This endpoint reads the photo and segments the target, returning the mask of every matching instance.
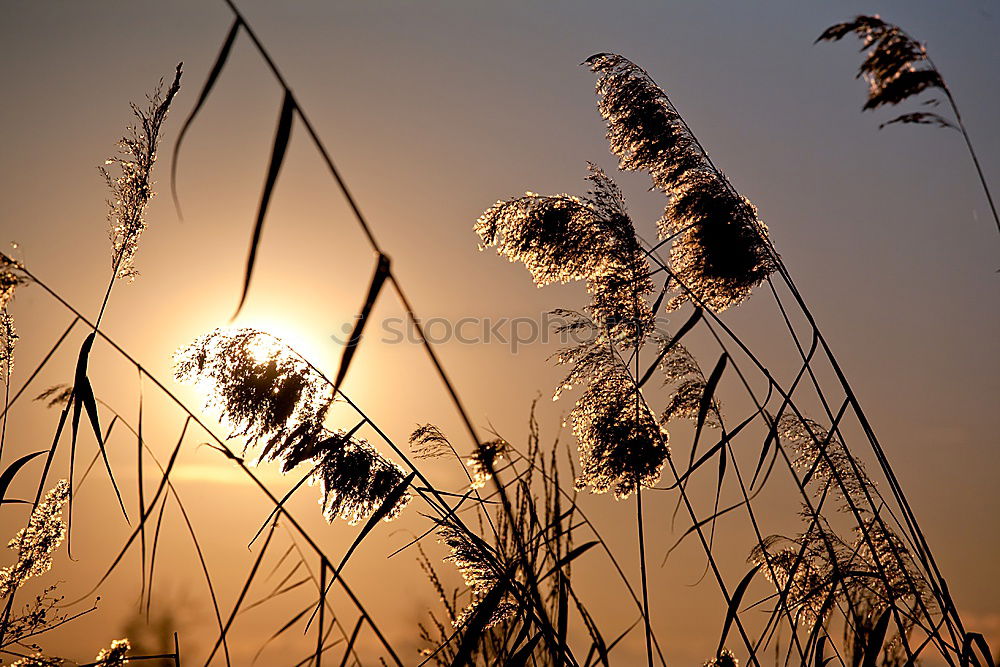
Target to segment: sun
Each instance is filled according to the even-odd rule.
[[[283,344],[291,348],[305,359],[322,369],[325,362],[329,360],[331,350],[320,346],[314,338],[307,333],[308,327],[291,319],[260,314],[241,317],[237,326],[252,328],[271,335],[267,337],[257,337],[248,350],[255,361],[263,363],[275,357]]]

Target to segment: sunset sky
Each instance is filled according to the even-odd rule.
[[[420,316],[452,322],[467,318],[539,320],[551,308],[582,308],[587,298],[580,284],[536,288],[524,268],[478,248],[473,223],[493,202],[530,192],[583,194],[588,160],[600,165],[622,185],[641,236],[653,240],[664,201],[645,175],[617,172],[595,104],[594,75],[578,63],[596,52],[619,52],[644,67],[672,99],[715,162],[755,206],[856,391],[913,506],[968,627],[1000,643],[998,377],[1000,238],[960,134],[910,125],[877,129],[893,112],[861,113],[866,84],[853,78],[861,59],[856,40],[814,46],[824,27],[860,13],[881,14],[924,42],[958,102],[988,180],[1000,187],[1000,95],[994,63],[1000,62],[1000,7],[991,2],[524,2],[242,2],[240,7],[277,63],[334,158]],[[183,221],[173,207],[168,186],[173,146],[233,19],[224,2],[7,1],[0,10],[0,146],[0,243],[86,316],[95,317],[111,271],[104,184],[97,171],[131,119],[129,108],[184,61],[182,87],[167,122],[134,283],[116,285],[102,328],[201,415],[199,395],[172,380],[172,354],[198,335],[231,324],[281,102],[281,90],[244,34],[188,136],[177,166]],[[259,327],[282,337],[331,375],[343,349],[336,341],[363,301],[376,258],[299,123],[271,203],[249,297],[234,325]],[[575,444],[562,422],[575,397],[549,400],[564,371],[548,361],[559,342],[467,344],[449,339],[437,348],[477,427],[523,443],[532,401],[538,397],[543,443]],[[404,311],[387,290],[343,388],[399,444],[421,423],[436,423],[464,453],[472,446],[420,346],[386,341]],[[245,547],[270,509],[265,498],[197,432],[191,432],[174,478],[218,579],[223,610],[230,607],[256,554]],[[725,608],[713,581],[700,581],[704,558],[691,542],[659,564],[686,524],[671,525],[674,495],[652,499],[648,531],[654,601],[651,615],[670,665],[700,664],[714,649]],[[364,543],[344,575],[408,658],[419,645],[415,625],[438,602],[410,552],[384,558],[428,527],[415,505]],[[99,465],[74,508],[74,563],[61,551],[46,582],[61,580],[68,601],[88,594],[130,534]],[[192,653],[203,656],[215,622],[181,515],[170,509],[165,524],[154,603],[171,610]],[[139,595],[137,554],[100,589],[100,609],[52,635],[51,649],[84,661],[124,632]],[[17,389],[73,318],[37,286],[27,286],[9,306],[21,336],[12,387]],[[796,350],[763,289],[746,304],[722,315],[778,377],[796,371]],[[137,373],[99,343],[91,364],[96,395],[133,421],[137,412]],[[592,495],[581,502],[637,578],[632,505]],[[58,413],[24,401],[11,414],[4,458],[47,448]],[[234,664],[247,664],[264,638],[306,603],[293,601],[238,619]],[[144,380],[144,427],[161,461],[169,456],[184,418]],[[332,554],[343,554],[359,528],[324,522],[315,503],[319,490],[307,487],[289,505]],[[603,591],[602,568],[581,563],[579,588],[619,632],[635,619],[634,607]],[[26,394],[71,381],[81,326]],[[122,432],[109,445],[128,502],[135,508],[135,442]],[[797,500],[776,494],[760,500],[772,532],[796,531]],[[745,573],[750,533],[735,524],[724,538],[732,583]],[[313,640],[292,631],[263,656],[260,664],[284,664],[282,656],[305,654]],[[464,478],[453,463],[432,462],[427,466],[436,485],[460,492]],[[279,496],[294,484],[271,464],[259,475]],[[23,525],[21,511],[4,506],[0,540]],[[719,353],[706,337],[690,345],[710,369]],[[622,647],[622,665],[645,654],[638,632]],[[95,454],[93,438],[81,437],[82,465]],[[722,396],[734,419],[747,402]],[[453,586],[462,582],[451,565],[440,564]]]

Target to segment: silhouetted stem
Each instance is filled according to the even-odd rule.
[[[1000,219],[993,198],[970,137],[964,123],[956,102],[948,86],[941,77],[941,88],[944,92],[957,122],[959,130],[963,136],[987,200],[999,233],[1000,231]],[[932,69],[939,72],[929,55],[925,51],[924,56]]]
[[[641,584],[643,607],[643,616],[645,628],[645,636],[647,659],[647,663],[649,667],[653,665],[651,634],[651,625],[649,615],[649,608],[647,578],[644,532],[641,493],[642,484],[637,482],[636,495],[637,525],[641,578]]]

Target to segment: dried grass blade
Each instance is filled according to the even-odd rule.
[[[315,667],[321,667],[321,662],[323,650],[324,634],[324,617],[326,604],[327,576],[327,562],[324,556],[320,556],[320,580],[318,588],[319,594],[319,620],[317,626],[317,642],[314,659],[315,661]]]
[[[380,253],[375,271],[373,276],[362,308],[349,339],[344,348],[334,384],[334,394],[338,391],[346,375],[354,354],[361,340],[365,326],[381,290],[390,273],[390,262],[387,256]]]
[[[234,42],[242,25],[242,19],[238,16],[234,21],[220,50],[215,62],[208,76],[194,107],[183,124],[175,144],[171,164],[171,192],[174,204],[179,218],[183,219],[176,187],[176,174],[179,151],[184,138],[190,126],[202,107],[214,86],[228,58]]]
[[[9,486],[12,481],[21,468],[36,457],[46,453],[46,449],[26,455],[11,463],[0,476],[0,501],[7,502],[15,502],[13,501],[6,501],[6,494]]]
[[[886,634],[893,609],[890,605],[881,615],[876,623],[868,640],[864,653],[864,658],[862,663],[862,667],[877,667],[879,657]]]
[[[229,617],[213,647],[206,661],[205,666],[209,665],[220,647],[226,640],[227,635],[257,573],[273,537],[277,523],[277,518],[271,525],[271,529],[250,571],[231,612]]]
[[[136,439],[137,445],[137,498],[140,517],[145,509],[144,482],[143,455],[143,410],[142,373],[139,372],[139,400]],[[145,594],[147,584],[146,579],[147,543],[145,526],[143,523],[140,528],[141,561],[140,565],[141,575],[140,603]]]
[[[276,131],[271,158],[266,179],[259,206],[248,257],[242,294],[233,319],[239,314],[246,300],[255,263],[263,225],[270,199],[281,167],[284,159],[291,134],[293,118],[293,114],[297,107],[290,91],[285,88],[282,106]]]
[[[528,664],[528,661],[542,637],[542,633],[538,632],[525,645],[509,658],[505,664],[509,667],[523,667]]]
[[[787,402],[783,403],[777,414],[773,417],[768,414],[768,418],[771,425],[762,447],[760,455],[749,488],[753,489],[756,483],[759,474],[762,469],[764,462],[772,444],[775,440],[777,436],[778,423]]]
[[[673,482],[662,490],[667,490],[675,488],[683,483],[695,472],[702,466],[714,457],[716,453],[725,448],[730,441],[757,418],[759,413],[755,413],[738,425],[731,431],[723,434],[719,441],[714,445]]]
[[[720,357],[707,381],[701,399],[698,412],[696,426],[698,433],[703,429],[708,413],[712,406],[712,402],[714,394],[723,373],[725,369],[728,358],[728,354],[724,352]]]
[[[150,614],[156,558],[163,518],[165,512],[168,496],[165,495],[160,504],[160,508],[153,536],[150,553],[148,577],[148,584],[146,590],[146,618],[148,623]]]
[[[252,661],[251,664],[255,664],[260,655],[271,642],[296,624],[313,606],[310,604],[299,612],[279,629],[259,648]]]
[[[573,549],[563,557],[557,561],[549,571],[539,579],[539,582],[560,571],[571,562],[595,546],[600,543],[595,540],[583,544]]]
[[[67,551],[71,554],[71,544],[74,495],[75,497],[74,480],[76,449],[82,408],[86,408],[87,414],[109,473],[110,478],[120,505],[127,522],[128,517],[122,498],[106,455],[100,428],[95,397],[87,374],[89,358],[97,332],[91,332],[82,344],[78,357],[75,373],[75,380],[72,395],[73,414],[71,424],[70,485],[67,539]]]
[[[702,309],[697,307],[689,318],[676,333],[645,372],[639,382],[638,387],[642,387],[650,378],[661,361],[669,352],[698,322],[702,316]]]
[[[725,646],[725,642],[732,624],[739,612],[739,606],[750,582],[762,565],[758,564],[748,572],[736,587],[730,600],[722,633],[716,654],[721,655]]]
[[[567,640],[569,611],[568,602],[568,578],[560,571],[559,578],[558,600],[556,625],[558,645],[564,649],[568,646]]]
[[[96,399],[89,378],[84,377],[82,383],[78,384],[79,388],[74,390],[74,394],[79,397],[85,409],[99,447],[101,455],[121,509],[127,523],[131,526],[121,493],[114,476],[104,443],[106,439],[102,438]]]
[[[664,556],[663,565],[671,553],[689,536],[705,525],[710,523],[730,512],[746,505],[748,501],[741,501],[723,509],[715,512],[709,516],[694,523],[678,538]]]
[[[822,635],[818,640],[815,655],[815,667],[824,667],[825,663],[824,659],[825,645],[827,637]]]
[[[281,586],[269,594],[253,603],[244,607],[240,611],[240,615],[286,593],[296,589],[313,580],[311,577],[306,577],[286,586]]]

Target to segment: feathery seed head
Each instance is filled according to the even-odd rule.
[[[13,319],[4,309],[0,314],[0,381],[7,382],[13,367],[13,360],[14,350],[19,337],[14,326]]]
[[[61,543],[65,535],[66,528],[61,518],[61,511],[69,496],[69,483],[65,480],[61,480],[50,490],[32,512],[27,526],[19,531],[8,543],[7,547],[18,552],[18,559],[15,564],[0,570],[0,598],[5,598],[12,593],[28,579],[46,573],[52,566],[52,554]]]
[[[296,353],[275,336],[250,328],[232,330],[218,329],[198,338],[175,354],[175,376],[178,381],[195,385],[206,395],[206,408],[218,414],[224,424],[232,430],[232,435],[245,437],[248,445],[263,444],[262,458],[290,438],[320,437],[325,416],[334,399],[332,387]]]
[[[587,281],[587,288],[594,298],[589,310],[594,319],[626,340],[635,340],[638,331],[649,329],[652,314],[644,297],[653,291],[648,262],[640,246],[619,188],[598,168],[592,164],[588,166],[592,190],[584,197],[565,195],[542,196],[533,193],[508,201],[499,201],[479,218],[474,228],[486,246],[495,246],[498,253],[513,261],[523,263],[539,286],[556,282]]]
[[[453,563],[460,571],[466,584],[470,588],[472,595],[472,602],[454,619],[453,624],[456,628],[462,627],[471,618],[482,599],[501,583],[503,568],[500,561],[500,555],[480,538],[458,527],[442,523],[437,529],[438,541],[447,545],[452,550],[445,560]],[[518,607],[516,600],[510,592],[506,592],[486,623],[484,630],[511,618],[516,614]]]
[[[734,654],[727,649],[722,649],[722,650],[717,657],[704,663],[704,667],[739,667],[739,663]]]
[[[411,434],[408,441],[417,458],[426,459],[443,456],[452,450],[449,441],[437,426],[428,423],[418,426]]]
[[[575,485],[580,489],[588,487],[595,493],[603,493],[613,489],[616,498],[623,499],[635,491],[638,485],[653,486],[659,479],[661,470],[669,451],[667,446],[668,436],[644,402],[633,380],[618,365],[608,367],[594,377],[570,413],[574,432],[579,444],[581,470]]]
[[[0,269],[0,310],[6,310],[7,306],[13,297],[17,287],[27,282],[26,278],[8,269],[5,262]],[[6,256],[3,257],[6,261]]]
[[[282,468],[285,473],[292,468],[297,460],[306,460],[315,467],[310,481],[320,484],[323,496],[320,502],[328,523],[339,517],[352,526],[374,514],[406,476],[404,470],[383,456],[365,440],[342,431],[333,432],[323,431],[326,436],[307,451],[296,455],[283,451],[274,455],[286,457]],[[407,491],[392,506],[384,518],[386,522],[396,518],[413,497]]]
[[[45,401],[48,408],[65,407],[71,399],[73,394],[73,386],[65,384],[57,384],[48,388],[37,396],[34,400],[39,401]]]
[[[700,366],[684,345],[658,335],[657,341],[661,355],[659,367],[664,377],[664,385],[672,385],[672,391],[660,420],[664,425],[675,419],[697,420],[707,386],[707,382]],[[705,418],[705,425],[714,428],[720,428],[722,423],[721,408],[714,396],[709,405]]]
[[[867,49],[866,57],[859,68],[857,77],[865,80],[868,85],[868,96],[862,110],[871,110],[884,106],[894,106],[929,89],[946,90],[944,80],[930,61],[925,47],[911,37],[898,26],[884,21],[878,16],[859,15],[854,20],[829,26],[815,41],[838,41],[853,33],[863,42],[862,50]],[[942,127],[955,127],[954,123],[937,114],[923,111],[903,114],[881,125],[896,123],[930,124]]]
[[[600,99],[598,108],[608,127],[607,137],[611,151],[618,156],[621,170],[649,172],[654,186],[669,197],[670,201],[658,225],[661,239],[673,239],[670,255],[671,269],[680,283],[709,308],[720,311],[740,303],[776,268],[765,225],[760,221],[752,204],[737,193],[728,180],[711,162],[667,96],[640,67],[620,55],[606,53],[593,56],[584,63],[600,75],[596,87]],[[668,309],[675,308],[693,296],[685,291],[668,301]]]
[[[810,475],[809,481],[816,481],[817,494],[821,494],[828,484],[832,484],[834,496],[845,502],[850,498],[860,507],[865,499],[864,487],[873,483],[865,474],[861,463],[854,460],[837,436],[810,419],[801,419],[795,415],[785,415],[779,420],[777,433],[795,454],[793,465],[804,474]]]
[[[129,661],[125,656],[131,648],[129,640],[126,638],[117,640],[113,640],[109,648],[101,650],[96,657],[97,663],[102,667],[121,667]]]
[[[477,449],[467,460],[467,464],[472,472],[473,481],[470,488],[477,489],[482,488],[492,477],[497,462],[505,457],[508,447],[508,443],[502,439],[497,439],[486,442],[480,443]]]
[[[170,105],[180,86],[181,66],[177,66],[174,80],[165,93],[162,88],[162,80],[153,94],[148,96],[148,107],[144,109],[132,103],[132,112],[139,121],[138,126],[128,126],[126,136],[119,140],[117,154],[105,161],[105,165],[99,168],[110,190],[108,220],[110,224],[109,237],[112,243],[112,267],[116,272],[115,278],[133,280],[138,274],[133,263],[141,234],[145,228],[145,212],[153,193],[152,173],[162,124],[166,117]],[[113,175],[106,166],[117,166],[118,175]]]
[[[786,604],[807,627],[824,620],[832,607],[838,587],[838,580],[843,564],[849,562],[851,556],[843,543],[826,527],[812,524],[806,533],[793,539],[776,536],[767,537],[751,551],[749,562],[762,566],[761,570],[778,592],[787,591]]]
[[[324,515],[331,522],[339,516],[353,525],[374,513],[405,478],[405,471],[382,455],[364,439],[342,430],[330,431],[324,427],[325,416],[334,399],[332,385],[293,350],[278,338],[254,329],[244,328],[233,330],[218,329],[197,339],[175,355],[175,376],[180,381],[200,386],[206,395],[206,407],[217,413],[234,435],[246,438],[247,446],[263,444],[257,462],[280,461],[284,474],[304,462],[312,466],[311,482],[321,484]],[[386,521],[395,518],[412,497],[405,492],[386,515]]]

